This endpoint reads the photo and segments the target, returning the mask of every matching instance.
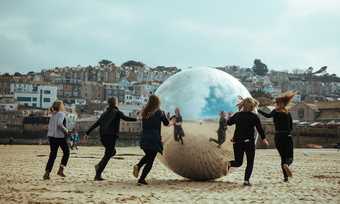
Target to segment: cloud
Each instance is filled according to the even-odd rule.
[[[262,4],[254,1],[217,1],[213,4],[206,1],[180,1],[176,0],[169,2],[151,0],[147,1],[82,1],[78,0],[70,2],[65,0],[55,1],[3,1],[0,11],[0,72],[13,71],[20,71],[25,72],[49,67],[80,64],[85,65],[94,64],[103,58],[108,58],[118,64],[130,59],[140,60],[150,65],[173,65],[181,67],[196,66],[215,66],[229,64],[236,64],[247,67],[252,66],[253,58],[260,58],[272,69],[284,69],[303,68],[327,64],[332,72],[340,73],[339,69],[340,63],[337,59],[340,51],[340,43],[338,37],[340,33],[340,18],[338,13],[339,3],[333,0],[318,1],[314,0],[286,0],[270,1]]]

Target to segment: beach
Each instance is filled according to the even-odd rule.
[[[101,182],[93,181],[94,173],[94,165],[99,161],[103,154],[103,147],[80,147],[78,151],[72,150],[68,166],[65,170],[66,178],[62,178],[56,175],[62,152],[59,150],[57,159],[50,180],[44,181],[42,177],[49,153],[49,145],[34,145],[28,146],[20,145],[0,145],[0,203],[115,203],[281,203],[340,203],[340,152],[333,149],[295,149],[295,160],[292,167],[294,175],[287,184],[282,181],[279,157],[277,151],[273,149],[265,149],[257,150],[254,169],[251,179],[253,186],[247,187],[242,186],[245,164],[240,169],[235,169],[226,176],[213,181],[199,182],[191,181],[178,176],[157,160],[147,179],[149,186],[138,186],[132,174],[132,168],[144,154],[138,147],[125,147],[117,148],[117,154],[109,163],[104,172],[103,177],[107,179]]]

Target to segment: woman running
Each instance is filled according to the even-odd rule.
[[[219,127],[217,131],[218,140],[217,138],[217,140],[213,138],[209,138],[210,143],[211,142],[215,142],[216,144],[217,142],[219,149],[224,142],[225,142],[227,127],[227,119],[226,119],[224,111],[222,111],[220,112]]]
[[[229,118],[227,122],[228,125],[236,124],[234,135],[231,141],[233,142],[234,156],[235,160],[230,162],[228,168],[233,167],[238,167],[242,166],[244,153],[246,154],[247,160],[247,164],[245,172],[244,183],[245,186],[251,186],[249,180],[252,173],[255,155],[255,127],[262,138],[262,142],[267,145],[269,144],[267,140],[259,118],[256,114],[252,112],[258,105],[258,101],[250,97],[243,99],[237,104],[239,111]]]
[[[48,161],[45,169],[45,173],[43,177],[44,180],[50,179],[50,173],[52,170],[54,162],[57,156],[59,146],[63,151],[63,155],[59,169],[57,173],[60,177],[65,177],[64,170],[67,164],[70,154],[69,147],[67,143],[66,136],[70,133],[66,127],[66,122],[64,110],[64,103],[60,100],[55,101],[50,109],[52,115],[49,121],[48,128],[48,132],[47,134],[50,146],[50,153]]]
[[[180,144],[184,144],[183,141],[183,137],[185,136],[184,131],[182,125],[183,120],[181,114],[180,115],[180,110],[181,109],[177,108],[175,110],[175,115],[173,117],[175,121],[174,128],[174,137],[175,141],[180,142],[182,143]]]
[[[289,167],[293,161],[293,142],[291,134],[290,134],[293,128],[293,124],[291,115],[286,107],[292,99],[296,94],[296,92],[288,91],[275,99],[276,106],[274,110],[270,113],[266,113],[260,110],[259,109],[259,113],[268,118],[273,118],[275,129],[275,144],[281,158],[281,166],[285,182],[288,182],[288,177],[292,177],[292,173]]]
[[[163,148],[161,137],[161,122],[166,126],[170,125],[169,121],[166,116],[164,112],[160,110],[160,102],[159,98],[155,95],[151,95],[146,105],[141,114],[142,118],[142,132],[140,144],[141,149],[145,152],[145,156],[139,161],[139,163],[134,166],[133,170],[133,174],[137,179],[139,174],[140,169],[144,166],[142,173],[138,181],[138,184],[148,185],[145,179],[150,171],[153,165],[153,163],[158,152],[162,154]]]

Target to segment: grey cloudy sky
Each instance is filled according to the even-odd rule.
[[[130,59],[139,60],[151,66],[160,65],[185,67],[192,66],[215,66],[233,64],[250,67],[255,58],[260,58],[272,69],[285,70],[297,68],[305,69],[310,66],[317,67],[328,65],[330,73],[340,74],[340,0],[277,0],[273,1],[225,0],[206,1],[196,0],[174,0],[170,1],[152,0],[47,0],[0,0],[0,72],[12,72],[17,71],[24,72],[57,66],[72,65],[94,65],[101,59],[110,59],[118,65]]]

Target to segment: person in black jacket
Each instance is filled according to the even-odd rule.
[[[183,138],[185,135],[182,125],[183,120],[182,117],[181,113],[179,108],[176,108],[175,111],[175,115],[170,118],[171,121],[173,119],[175,121],[174,126],[174,140],[178,142],[181,142],[181,144],[184,144],[183,139]]]
[[[92,130],[99,126],[99,130],[100,138],[101,142],[105,148],[105,153],[103,157],[99,163],[95,167],[96,174],[94,180],[100,181],[104,180],[101,175],[111,157],[112,157],[116,154],[115,145],[116,141],[119,136],[120,119],[127,121],[135,121],[138,119],[128,117],[123,114],[117,107],[115,98],[111,98],[107,100],[109,106],[107,109],[93,125],[89,129],[86,133],[86,136],[90,134]]]
[[[145,179],[152,167],[157,153],[161,153],[162,155],[163,147],[161,136],[161,123],[166,126],[173,125],[174,121],[169,122],[168,118],[164,112],[160,110],[160,102],[159,98],[155,95],[151,95],[146,105],[141,114],[142,118],[142,133],[141,137],[140,144],[141,149],[145,152],[145,156],[139,161],[139,163],[134,166],[133,171],[133,175],[138,179],[140,169],[144,166],[141,176],[138,180],[138,184],[148,185]]]
[[[227,119],[226,119],[224,111],[221,111],[220,113],[219,126],[217,132],[218,139],[217,140],[213,138],[209,138],[209,141],[217,143],[219,148],[220,148],[223,143],[225,142],[227,127]]]
[[[236,125],[234,135],[232,139],[234,152],[234,161],[230,161],[228,168],[233,167],[238,167],[242,166],[244,153],[246,154],[247,160],[247,164],[245,172],[244,183],[245,186],[251,186],[249,180],[252,173],[255,155],[255,127],[260,135],[264,144],[269,145],[267,140],[259,118],[256,114],[252,112],[257,107],[258,103],[255,99],[250,97],[243,99],[237,104],[239,111],[229,118],[226,125]]]
[[[285,182],[288,182],[288,177],[292,177],[292,173],[289,167],[293,161],[293,141],[290,133],[292,132],[293,126],[292,118],[286,107],[289,103],[296,93],[294,92],[288,91],[275,99],[276,106],[274,110],[269,113],[264,112],[261,110],[259,110],[259,113],[268,118],[273,118],[275,129],[275,144],[281,158],[281,166]]]

